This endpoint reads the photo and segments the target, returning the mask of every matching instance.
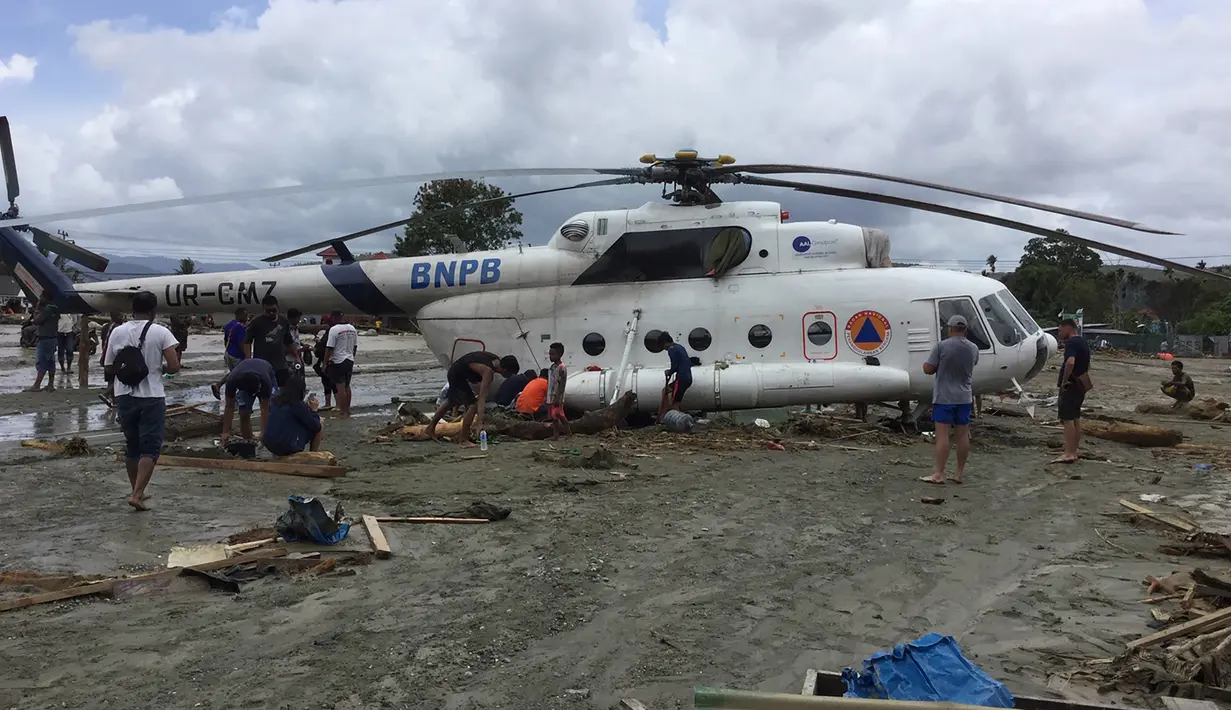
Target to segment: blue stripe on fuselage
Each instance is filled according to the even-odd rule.
[[[399,315],[405,313],[384,295],[371,280],[362,268],[362,262],[350,262],[352,263],[322,264],[322,272],[329,282],[358,312],[370,315]]]

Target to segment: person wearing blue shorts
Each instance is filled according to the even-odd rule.
[[[973,371],[979,360],[978,347],[966,338],[967,322],[963,316],[955,315],[946,323],[950,336],[935,345],[923,366],[924,373],[934,376],[932,418],[935,425],[935,462],[934,473],[919,480],[933,484],[945,484],[946,470],[950,449],[950,431],[955,434],[957,453],[957,464],[953,479],[956,484],[963,483],[964,469],[970,450],[969,426],[972,418],[973,400]]]
[[[272,364],[265,360],[257,358],[248,358],[238,363],[223,381],[224,401],[222,420],[221,446],[225,449],[231,437],[232,423],[236,409],[238,406],[241,436],[249,441],[255,439],[251,421],[254,406],[259,402],[261,430],[263,434],[268,424],[270,413],[270,400],[276,388],[276,372]]]

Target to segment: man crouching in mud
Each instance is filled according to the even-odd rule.
[[[519,363],[516,357],[511,355],[501,357],[489,352],[479,351],[465,354],[450,365],[447,373],[448,397],[439,407],[425,431],[430,438],[437,440],[435,431],[438,423],[454,406],[466,407],[458,442],[464,448],[474,447],[471,441],[471,428],[477,414],[479,429],[483,427],[483,413],[493,377],[497,373],[509,377],[519,372]],[[477,398],[471,386],[476,383],[480,385]]]

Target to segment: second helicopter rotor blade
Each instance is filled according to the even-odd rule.
[[[1221,278],[1231,281],[1231,276],[1216,272],[1201,269],[1113,245],[1084,238],[1064,232],[985,214],[917,200],[862,191],[831,187],[792,181],[746,176],[743,182],[747,184],[786,188],[804,192],[892,205],[956,217],[1032,234],[1040,237],[1061,239],[1098,250],[1202,277]]]
[[[114,215],[241,200],[354,189],[412,183],[420,183],[453,178],[472,179],[532,176],[536,177],[610,174],[618,169],[568,168],[499,169],[402,175],[270,188],[253,189],[97,208],[93,208],[4,220],[0,220],[0,227],[47,223]]]
[[[423,215],[426,219],[432,219],[461,210],[484,204],[513,200],[524,197],[596,187],[632,184],[637,181],[631,177],[619,177],[562,187],[537,190],[474,201]],[[405,225],[414,220],[414,216],[321,241],[263,259],[266,262],[275,262],[311,251],[315,249],[327,247],[337,242],[345,242]]]
[[[761,165],[731,166],[716,169],[720,174],[741,173],[770,174],[824,174],[871,179],[937,190],[1059,214],[1079,219],[1101,223],[1142,232],[1166,235],[1175,235],[1179,233],[1148,227],[1138,222],[1016,198],[914,179],[856,170],[819,166],[784,164],[759,164]]]

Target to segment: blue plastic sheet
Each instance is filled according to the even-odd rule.
[[[864,661],[862,673],[847,667],[842,675],[847,687],[844,697],[914,701],[945,701],[991,707],[1014,708],[1014,698],[1006,687],[965,658],[953,637],[931,633],[916,641],[896,646],[891,652],[879,652]]]

